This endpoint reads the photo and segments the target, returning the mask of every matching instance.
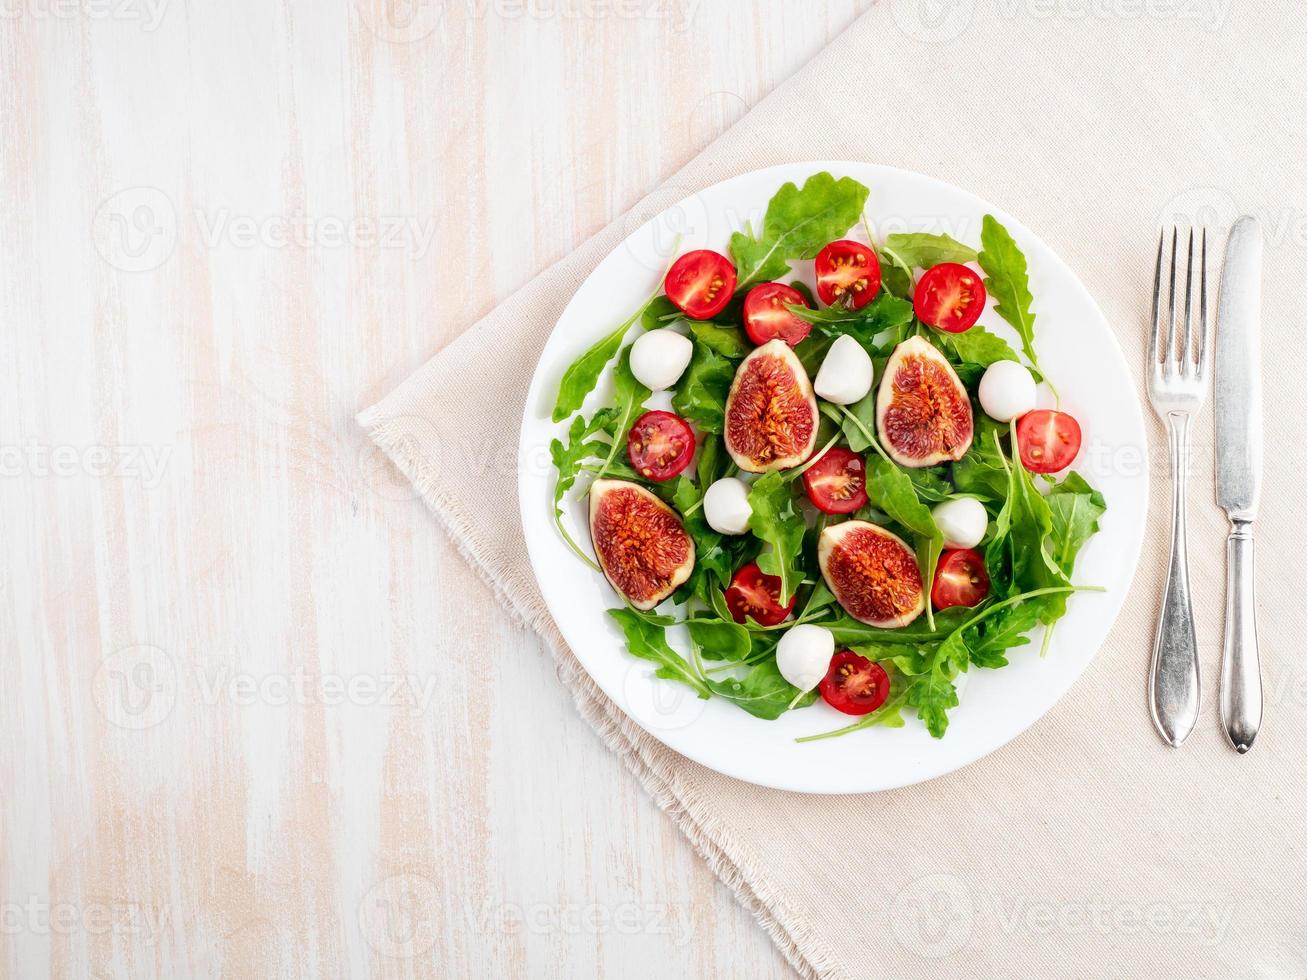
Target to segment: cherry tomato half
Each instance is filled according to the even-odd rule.
[[[866,465],[862,456],[842,447],[832,447],[802,473],[805,490],[811,502],[821,511],[828,514],[846,514],[857,510],[868,502],[866,487]]]
[[[852,715],[865,715],[879,708],[888,697],[890,686],[889,676],[882,666],[847,649],[836,653],[832,659],[826,676],[819,684],[820,692],[827,703],[841,712]]]
[[[914,310],[918,318],[927,324],[947,332],[958,333],[966,331],[976,323],[985,306],[986,292],[979,274],[964,265],[953,263],[942,263],[932,267],[923,274],[916,287],[914,297]]]
[[[1028,471],[1039,473],[1054,473],[1066,468],[1075,458],[1081,448],[1082,436],[1080,426],[1074,417],[1067,413],[1053,410],[1034,410],[1021,417],[1017,424],[1017,440],[1022,463]]]
[[[854,309],[860,308],[870,302],[879,289],[881,281],[880,264],[875,254],[868,246],[849,240],[841,240],[827,244],[818,254],[815,261],[818,295],[822,302],[828,305],[843,297],[848,296]]]
[[[743,306],[743,314],[746,333],[754,343],[760,345],[778,337],[793,347],[805,338],[811,330],[811,324],[789,311],[787,305],[807,305],[805,299],[796,289],[784,284],[772,282],[753,287],[746,296]]]
[[[654,410],[645,413],[636,420],[628,435],[627,450],[631,464],[640,475],[646,479],[661,482],[675,477],[688,466],[695,451],[696,441],[692,430],[685,420],[671,412]]]
[[[664,285],[667,296],[687,316],[696,319],[708,319],[720,312],[729,302],[734,292],[737,279],[735,267],[728,258],[712,250],[697,250],[685,254],[675,261],[667,274]]]
[[[737,623],[744,624],[747,617],[752,617],[760,626],[771,626],[780,623],[790,614],[796,601],[794,596],[786,606],[780,603],[781,578],[764,574],[756,563],[749,563],[736,572],[725,592],[725,600],[733,618]]]
[[[938,563],[931,592],[931,600],[935,609],[940,610],[955,606],[974,607],[989,594],[990,582],[983,556],[973,549],[955,549],[944,551]]]

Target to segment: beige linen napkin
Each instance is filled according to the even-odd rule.
[[[428,363],[359,420],[414,484],[500,601],[546,638],[581,709],[804,975],[937,975],[1282,976],[1307,973],[1307,904],[1300,884],[1307,867],[1307,678],[1300,653],[1307,627],[1296,517],[1304,438],[1302,277],[1307,254],[1306,17],[1300,7],[1205,0],[1000,0],[937,4],[893,0],[874,9],[644,203],[529,284]],[[863,796],[810,797],[758,788],[715,774],[669,751],[619,712],[578,667],[539,598],[523,549],[514,485],[440,460],[487,460],[486,445],[515,446],[526,386],[546,337],[576,288],[628,229],[694,189],[750,169],[793,159],[866,159],[928,173],[970,189],[1019,217],[1066,259],[1096,296],[1133,366],[1142,364],[1157,222],[1195,215],[1222,227],[1240,210],[1260,216],[1267,233],[1264,327],[1268,469],[1259,544],[1260,623],[1266,683],[1266,722],[1252,753],[1240,758],[1224,745],[1216,720],[1225,521],[1212,502],[1212,435],[1207,414],[1196,427],[1190,544],[1203,649],[1205,710],[1198,730],[1180,752],[1164,747],[1151,728],[1145,700],[1147,666],[1166,554],[1168,478],[1164,442],[1150,415],[1154,496],[1142,563],[1124,612],[1095,662],[1055,710],[1007,747],[955,774],[904,790]],[[486,485],[503,486],[505,496],[486,498]]]

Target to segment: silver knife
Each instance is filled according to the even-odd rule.
[[[1262,688],[1254,606],[1254,552],[1253,529],[1260,501],[1263,446],[1260,349],[1260,311],[1263,240],[1257,219],[1243,215],[1231,228],[1225,255],[1215,339],[1215,402],[1216,502],[1226,511],[1231,527],[1227,543],[1226,610],[1219,711],[1229,743],[1240,753],[1249,751],[1262,721]]]

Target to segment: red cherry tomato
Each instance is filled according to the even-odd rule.
[[[927,324],[947,332],[958,333],[966,331],[976,323],[985,306],[986,292],[979,274],[964,265],[953,263],[942,263],[932,267],[923,274],[916,287],[914,297],[914,309],[917,317]]]
[[[689,317],[696,319],[709,319],[725,308],[734,293],[737,277],[736,270],[728,258],[712,250],[695,250],[677,259],[668,272],[664,285],[666,294],[677,307]]]
[[[833,447],[827,451],[802,474],[805,490],[811,502],[821,511],[828,514],[846,514],[857,510],[868,502],[866,487],[866,466],[862,456],[842,447]]]
[[[743,306],[743,314],[746,333],[754,343],[760,345],[778,337],[793,347],[805,338],[811,330],[811,324],[789,311],[787,305],[808,305],[802,295],[795,289],[784,284],[772,282],[753,287],[746,296]]]
[[[749,563],[736,572],[725,592],[725,600],[733,618],[737,623],[744,624],[747,616],[753,618],[760,626],[771,626],[780,623],[790,614],[796,601],[794,596],[786,606],[780,603],[781,578],[764,574],[756,563]]]
[[[983,556],[977,551],[970,549],[956,549],[943,552],[938,564],[931,592],[931,600],[936,610],[941,610],[955,606],[974,607],[989,594],[990,582]]]
[[[819,683],[820,692],[827,703],[841,712],[852,715],[865,715],[879,708],[889,695],[890,681],[887,673],[882,666],[847,649],[836,653],[832,659],[826,677]]]
[[[627,449],[631,464],[640,475],[646,479],[661,482],[675,477],[688,466],[695,451],[696,441],[692,430],[687,422],[676,414],[664,411],[649,411],[639,417],[629,431]]]
[[[818,296],[827,306],[844,297],[849,297],[853,308],[860,308],[870,302],[880,288],[881,270],[876,255],[868,246],[849,240],[840,240],[827,245],[818,253],[815,263]]]
[[[1022,463],[1028,471],[1039,473],[1054,473],[1066,468],[1075,458],[1081,448],[1082,436],[1080,426],[1074,417],[1067,413],[1053,410],[1034,410],[1021,417],[1017,424],[1017,440]]]

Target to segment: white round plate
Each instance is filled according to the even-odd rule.
[[[951,772],[995,750],[1032,725],[1070,688],[1100,647],[1123,603],[1140,553],[1147,503],[1146,442],[1140,402],[1117,341],[1091,296],[1066,264],[1020,222],[968,192],[931,178],[892,168],[855,162],[812,162],[776,166],[727,180],[692,195],[635,231],[595,269],[570,302],[545,346],[530,387],[521,434],[519,491],[525,540],[541,591],[569,646],[598,685],[639,725],[672,749],[716,771],[763,786],[813,793],[851,793],[897,788]],[[821,702],[772,721],[759,720],[724,700],[700,700],[685,686],[653,676],[654,666],[627,653],[620,630],[605,610],[621,604],[605,580],[572,554],[551,523],[554,476],[546,447],[567,427],[549,420],[560,377],[574,358],[621,322],[660,286],[661,275],[674,254],[705,247],[726,252],[730,234],[749,221],[758,229],[768,201],[786,180],[798,183],[820,170],[857,179],[871,189],[866,214],[878,237],[893,231],[943,232],[978,248],[982,216],[990,212],[1008,228],[1028,258],[1040,360],[1083,428],[1084,448],[1075,465],[1105,496],[1109,507],[1099,531],[1081,551],[1074,575],[1076,583],[1106,586],[1106,593],[1074,595],[1045,658],[1039,657],[1039,634],[1001,670],[973,670],[959,680],[960,701],[943,740],[932,739],[910,710],[902,729],[872,728],[833,739],[797,744],[795,737],[833,730],[853,720]],[[569,499],[564,518],[577,541],[588,547],[584,501]],[[1016,345],[1015,335],[992,310],[992,301],[981,322]],[[607,374],[585,405],[587,414],[603,404],[611,385]],[[674,646],[685,649],[676,629],[668,632]],[[1051,404],[1051,395],[1041,388],[1041,404]],[[800,277],[812,264],[795,262]]]

